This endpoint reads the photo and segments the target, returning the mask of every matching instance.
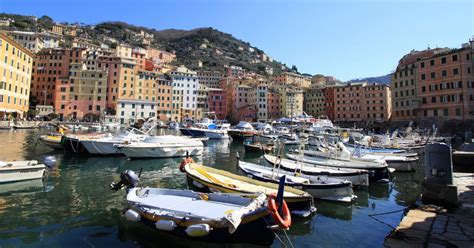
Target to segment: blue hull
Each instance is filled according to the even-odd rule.
[[[181,128],[179,129],[184,136],[199,137],[206,137],[204,131],[193,129],[185,128]]]

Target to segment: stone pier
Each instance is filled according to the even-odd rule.
[[[460,207],[448,210],[432,206],[422,206],[418,209],[413,209],[408,212],[399,225],[387,238],[384,247],[431,247],[435,248],[442,247],[474,247],[474,174],[470,173],[454,173],[453,178],[453,184],[458,188]]]

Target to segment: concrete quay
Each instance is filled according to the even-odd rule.
[[[431,247],[435,248],[450,247],[474,247],[474,173],[454,173],[453,178],[453,185],[457,186],[458,190],[458,198],[460,205],[459,207],[447,210],[433,205],[423,205],[416,209],[410,210],[400,223],[387,238],[384,244],[385,247]]]

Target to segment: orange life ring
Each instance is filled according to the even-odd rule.
[[[282,212],[283,216],[280,216],[280,215],[278,211],[278,207],[276,202],[276,198],[275,194],[270,194],[268,200],[268,210],[270,213],[273,219],[280,228],[287,229],[291,226],[291,215],[288,207],[285,201],[283,201],[282,206]]]
[[[194,160],[190,157],[188,157],[184,159],[183,160],[179,166],[179,170],[183,173],[185,172],[184,166],[189,163],[194,163]]]

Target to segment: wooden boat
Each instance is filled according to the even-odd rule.
[[[273,167],[261,166],[261,165],[245,162],[238,160],[238,167],[247,175],[251,178],[261,181],[268,182],[278,182],[282,176],[286,176],[285,185],[303,190],[311,194],[315,198],[326,200],[345,202],[350,202],[357,197],[353,194],[352,183],[349,181],[331,178],[324,176],[309,176],[305,177],[296,175],[293,173],[278,169],[277,166]]]
[[[0,161],[0,183],[5,183],[21,181],[37,179],[42,178],[46,168],[44,164],[38,164],[38,161],[34,160],[29,161],[16,161],[6,162]]]
[[[53,149],[63,149],[61,141],[62,139],[62,135],[60,134],[51,134],[47,135],[41,135],[39,139],[41,143]]]
[[[263,182],[246,177],[238,175],[225,171],[216,169],[190,162],[186,164],[182,167],[187,176],[188,184],[193,187],[197,188],[199,191],[208,192],[219,192],[245,194],[253,194],[258,192],[262,192],[268,195],[277,193],[278,185],[273,183]],[[292,212],[307,216],[315,211],[313,200],[313,197],[306,192],[301,190],[289,187],[285,187],[284,198]]]
[[[276,229],[281,225],[285,228],[291,227],[291,217],[287,208],[284,217],[285,222],[278,221],[274,212],[268,210],[274,210],[275,197],[268,197],[262,193],[254,195],[243,196],[234,194],[211,193],[207,194],[186,190],[154,188],[144,188],[138,187],[138,176],[132,171],[125,171],[121,176],[121,182],[111,184],[112,190],[118,190],[127,187],[127,198],[128,206],[124,216],[130,221],[141,222],[155,228],[159,231],[168,233],[185,238],[202,241],[221,242],[253,243],[263,245],[272,245],[276,234],[268,226],[277,222],[278,226],[271,226]],[[282,211],[285,211],[286,202],[282,201]]]
[[[270,152],[274,149],[274,145],[272,144],[266,144],[257,142],[255,143],[244,143],[244,147],[246,152],[263,152],[265,153]]]
[[[320,166],[324,166],[336,168],[341,168],[363,170],[367,170],[369,174],[369,179],[376,182],[381,181],[386,181],[390,178],[388,167],[386,163],[367,162],[361,161],[342,161],[331,159],[304,156],[292,154],[286,154],[286,157],[292,160],[299,161],[306,163]]]
[[[369,178],[367,170],[363,170],[340,168],[331,167],[323,166],[318,166],[311,164],[306,163],[299,161],[295,161],[266,154],[265,153],[264,157],[266,161],[272,165],[277,164],[281,167],[280,168],[290,172],[297,172],[303,175],[312,176],[327,176],[332,178],[351,181],[352,185],[357,186],[369,186]]]

